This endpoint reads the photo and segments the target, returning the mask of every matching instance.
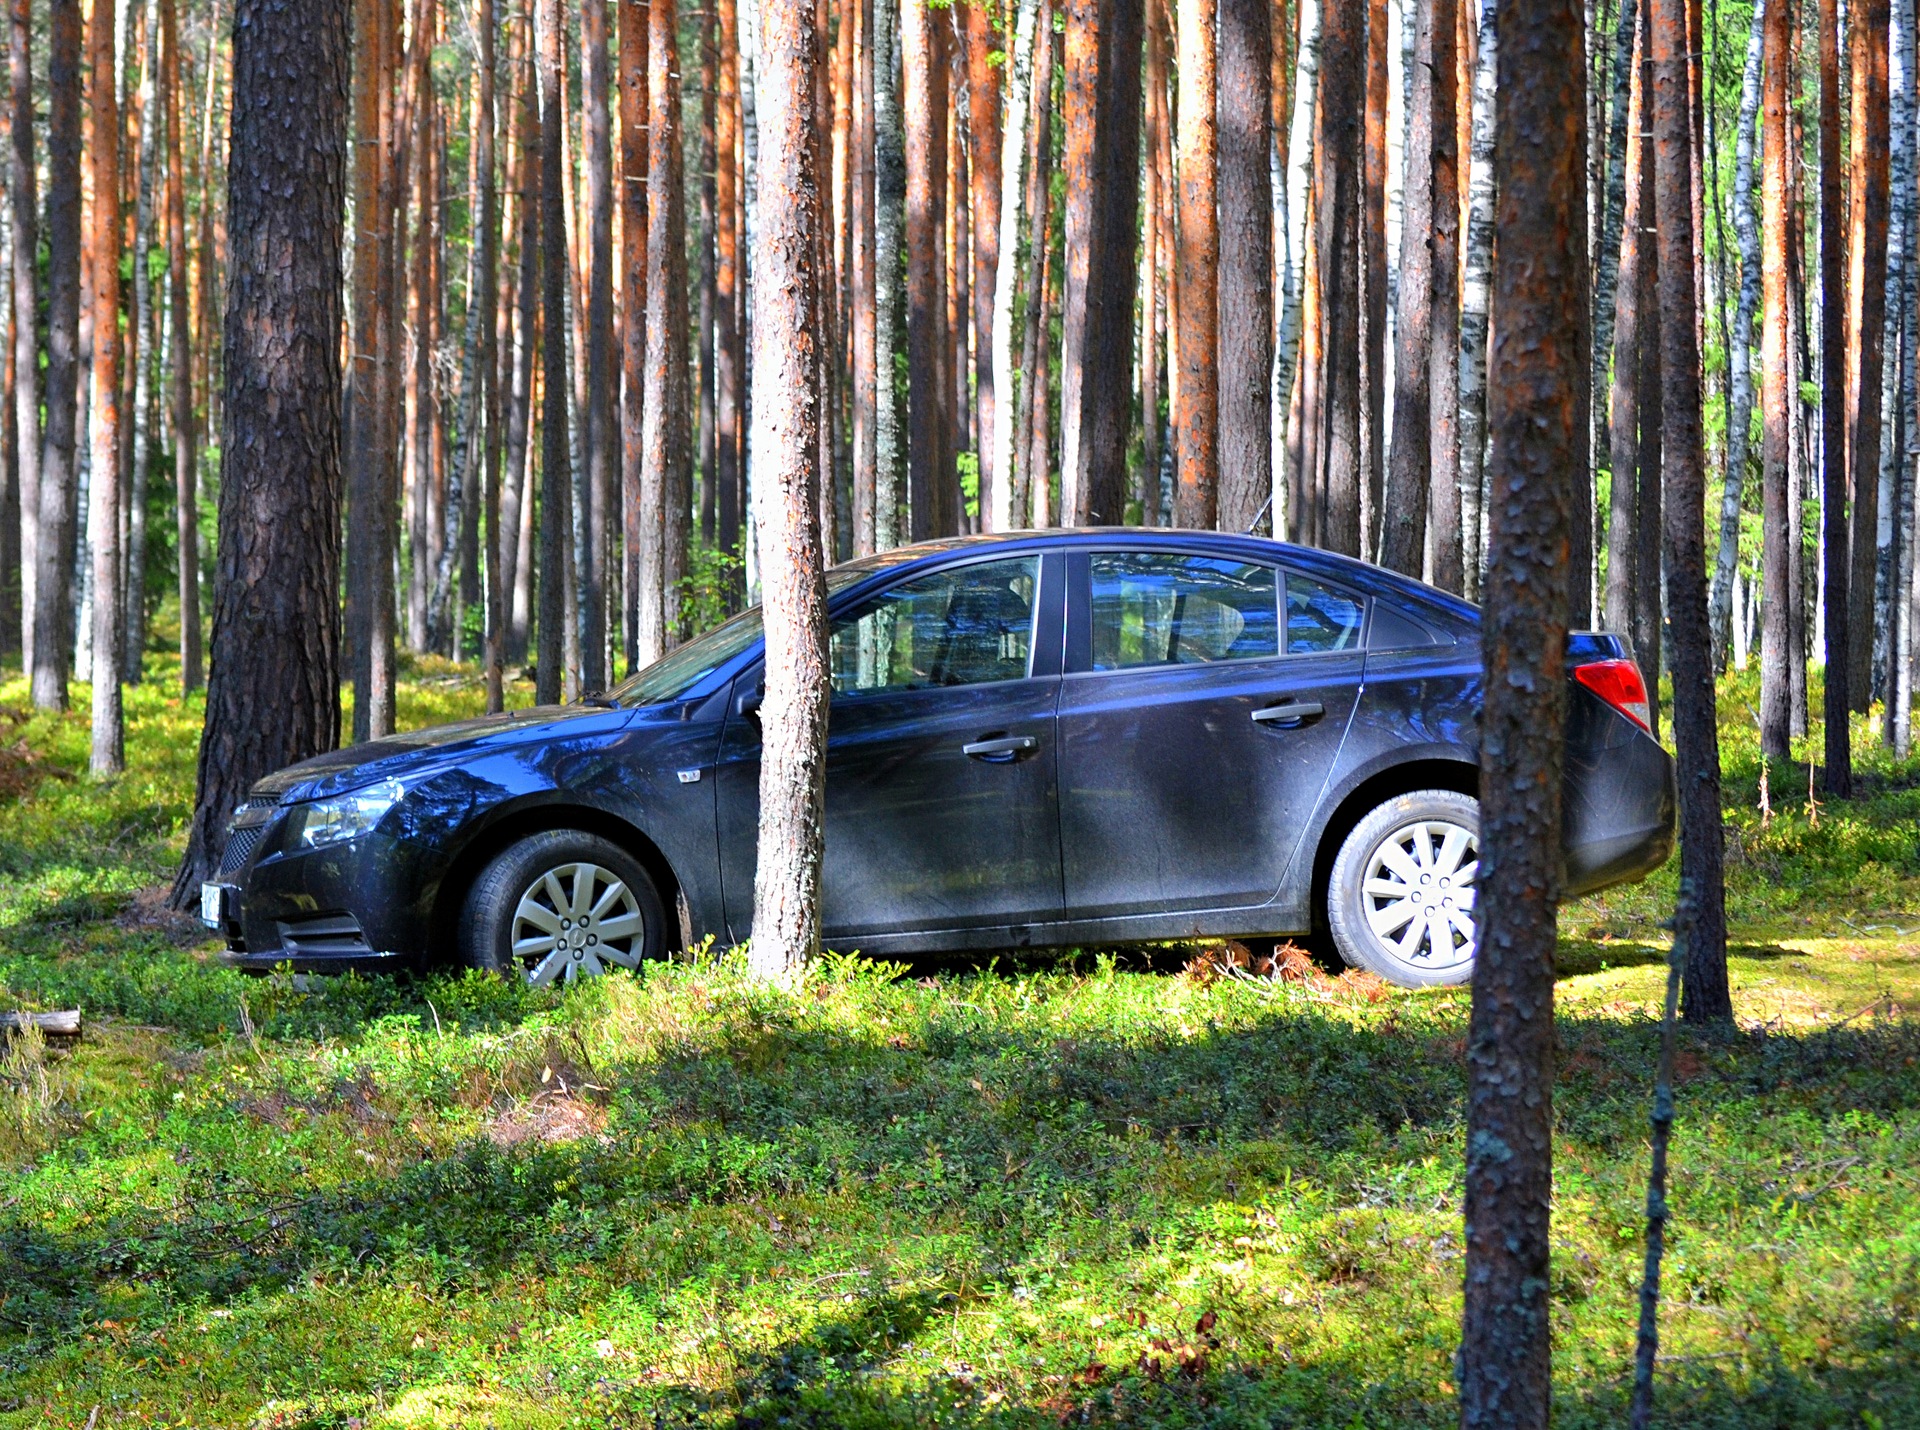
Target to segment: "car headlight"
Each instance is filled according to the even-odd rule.
[[[316,848],[354,838],[371,831],[402,796],[405,790],[398,780],[387,780],[360,790],[304,805],[295,834],[297,847]]]

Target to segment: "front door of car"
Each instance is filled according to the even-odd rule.
[[[821,913],[827,938],[1030,924],[1058,919],[1061,899],[1056,789],[1056,720],[1064,559],[1030,553],[958,564],[909,578],[834,620],[831,628],[826,843]],[[718,773],[719,834],[727,919],[737,938],[751,925],[758,822],[759,728],[752,706],[763,676],[758,667],[742,675],[723,737]]]
[[[1363,608],[1360,599],[1274,566],[1188,552],[1114,550],[1074,554],[1069,563],[1072,600],[1059,718],[1062,848],[1067,918],[1255,907],[1274,899],[1339,751],[1361,685]]]

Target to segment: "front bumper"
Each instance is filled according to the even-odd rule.
[[[428,917],[439,888],[442,862],[421,845],[376,832],[316,849],[285,849],[287,811],[277,811],[235,867],[225,867],[215,882],[227,891],[219,897],[218,929],[228,945],[224,958],[232,966],[261,972],[290,965],[294,971],[321,973],[384,969],[417,962],[428,950]]]

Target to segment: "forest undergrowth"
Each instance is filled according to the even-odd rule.
[[[243,978],[161,900],[184,838],[201,706],[178,699],[173,665],[156,655],[128,697],[128,774],[107,785],[86,779],[86,717],[31,714],[19,679],[0,681],[0,1005],[83,1008],[87,1034],[71,1048],[35,1037],[0,1043],[0,1426],[105,1425],[1450,1425],[1460,1294],[1465,992],[1408,993],[1317,972],[1275,983],[1220,976],[1203,949],[1120,949],[911,966],[829,958],[790,993],[750,983],[735,957],[713,951],[569,991],[535,992],[448,972],[408,980]],[[1658,1403],[1667,1425],[1885,1427],[1920,1424],[1920,931],[1920,762],[1891,765],[1860,725],[1860,800],[1808,807],[1806,764],[1771,766],[1763,818],[1750,675],[1722,687],[1736,1031],[1683,1035]],[[1672,869],[1639,886],[1571,904],[1562,914],[1553,1286],[1557,1420],[1564,1427],[1623,1420],[1640,1265],[1648,1106]],[[402,728],[477,711],[482,691],[468,668],[426,660],[403,672]]]

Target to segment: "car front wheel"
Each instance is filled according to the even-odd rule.
[[[478,969],[540,985],[592,976],[614,967],[632,969],[664,949],[664,909],[655,886],[639,863],[611,841],[582,831],[557,830],[531,835],[506,848],[486,866],[465,898],[459,938],[465,961]]]
[[[1328,923],[1344,961],[1404,987],[1419,987],[1464,983],[1471,978],[1477,946],[1475,907],[1479,822],[1477,799],[1451,790],[1427,789],[1394,796],[1367,814],[1348,835],[1333,864],[1327,895]]]

